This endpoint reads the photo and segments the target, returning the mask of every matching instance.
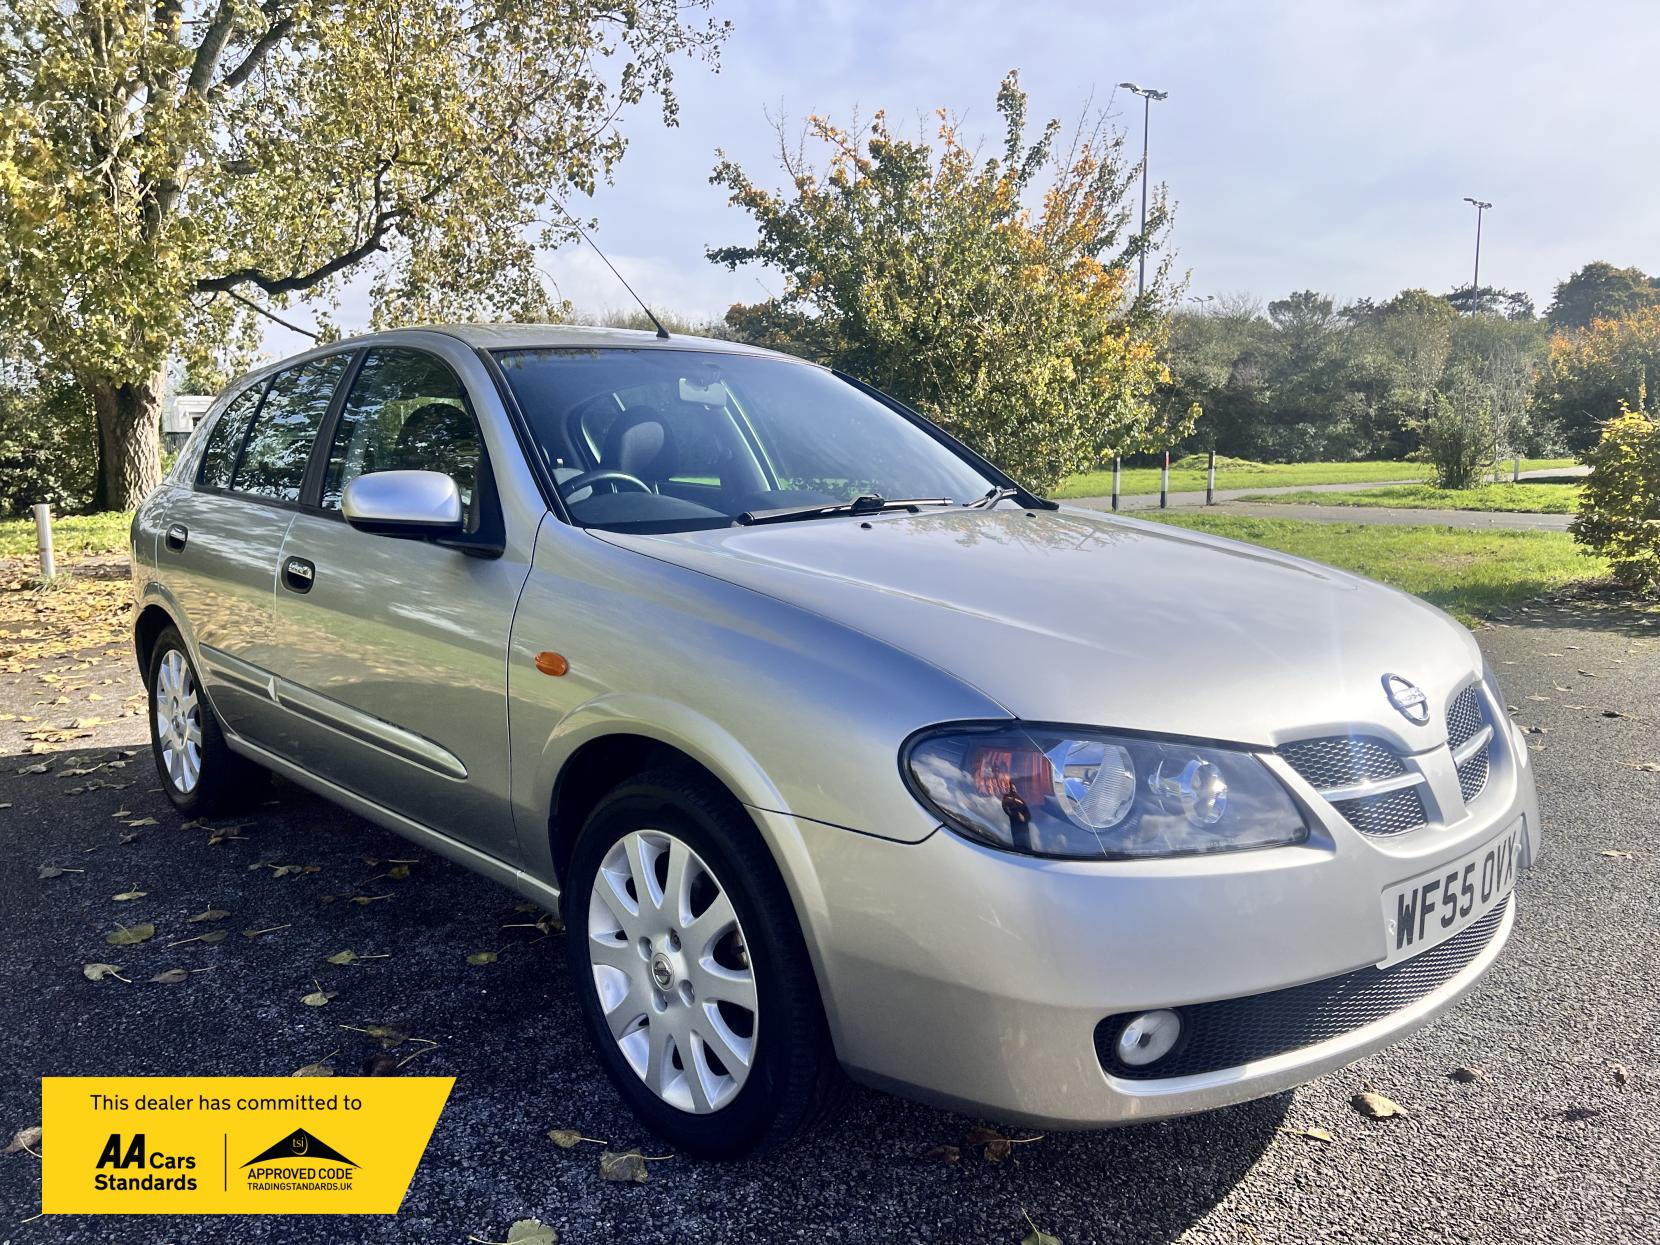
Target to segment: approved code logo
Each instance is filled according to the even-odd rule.
[[[298,1088],[293,1078],[77,1078],[42,1079],[43,1126],[53,1139],[42,1158],[42,1211],[53,1213],[396,1213],[454,1082],[452,1078],[336,1078],[325,1093]]]

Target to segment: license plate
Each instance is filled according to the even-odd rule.
[[[1524,821],[1520,818],[1500,834],[1474,850],[1431,870],[1388,887],[1382,894],[1382,909],[1389,951],[1379,967],[1387,967],[1410,958],[1453,937],[1482,918],[1509,894],[1514,886],[1524,830]]]

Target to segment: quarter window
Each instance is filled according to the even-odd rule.
[[[457,376],[440,360],[424,352],[406,349],[375,349],[369,354],[351,386],[331,447],[321,501],[323,508],[339,510],[345,486],[359,476],[387,470],[428,470],[449,475],[456,483],[464,506],[470,509],[475,492],[481,455],[480,437]]]
[[[316,359],[278,374],[271,383],[268,395],[251,429],[231,483],[231,490],[291,502],[298,502],[316,435],[349,359],[348,355],[338,354]]]
[[[225,489],[229,487],[231,476],[251,418],[258,406],[266,385],[261,382],[248,388],[228,405],[209,431],[203,448],[198,478],[199,486],[212,489]]]

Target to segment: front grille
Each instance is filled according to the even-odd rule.
[[[1124,1079],[1159,1080],[1232,1068],[1336,1038],[1402,1010],[1446,984],[1479,956],[1495,936],[1511,901],[1507,898],[1474,925],[1446,942],[1387,970],[1370,967],[1284,990],[1175,1009],[1182,1019],[1182,1033],[1174,1052],[1150,1066],[1130,1067],[1118,1061],[1113,1047],[1128,1016],[1107,1017],[1096,1026],[1095,1041],[1102,1068],[1110,1074]]]
[[[1463,800],[1467,805],[1481,793],[1487,783],[1489,772],[1489,746],[1484,746],[1457,767],[1459,782]]]
[[[1281,755],[1311,785],[1318,789],[1339,788],[1398,776],[1406,772],[1394,750],[1380,740],[1362,736],[1339,736],[1304,741],[1287,745],[1280,750]]]
[[[1425,825],[1428,817],[1419,791],[1415,786],[1383,794],[1333,802],[1336,810],[1360,832],[1375,836],[1398,835]]]
[[[1484,724],[1479,695],[1475,684],[1471,684],[1458,694],[1450,704],[1447,713],[1447,729],[1449,745],[1455,752],[1476,735]]]

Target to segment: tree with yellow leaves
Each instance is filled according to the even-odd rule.
[[[535,248],[565,240],[572,226],[551,204],[592,188],[623,154],[618,111],[653,95],[673,122],[672,68],[679,54],[713,55],[727,24],[699,19],[707,0],[571,0],[555,5],[478,0],[9,0],[0,11],[0,336],[37,343],[46,363],[83,384],[96,409],[100,446],[99,507],[130,508],[159,480],[159,380],[170,359],[198,364],[228,344],[250,341],[253,303],[281,305],[293,295],[326,297],[354,272],[377,260],[375,298],[383,320],[478,314],[546,315],[549,301],[534,271]]]
[[[787,191],[770,192],[724,155],[712,175],[755,220],[760,236],[751,244],[712,249],[710,258],[729,267],[756,261],[782,271],[785,291],[762,305],[732,309],[728,324],[752,339],[808,353],[906,401],[1033,487],[1044,488],[1112,453],[1163,448],[1186,433],[1196,413],[1164,414],[1155,397],[1169,377],[1161,358],[1174,287],[1167,255],[1152,272],[1146,294],[1136,295],[1134,265],[1168,231],[1169,209],[1162,187],[1154,198],[1145,238],[1134,231],[1133,192],[1140,165],[1125,158],[1124,136],[1101,118],[1081,124],[1063,144],[1061,124],[1051,120],[1034,141],[1027,138],[1027,97],[1011,72],[996,97],[1006,134],[1000,156],[982,160],[968,145],[959,123],[939,113],[938,148],[898,136],[880,112],[861,138],[822,118],[810,118],[807,136],[828,155],[823,169],[810,164],[804,149],[780,144]]]

